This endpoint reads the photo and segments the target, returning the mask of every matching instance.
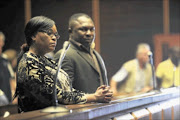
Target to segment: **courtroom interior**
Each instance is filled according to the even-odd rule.
[[[0,12],[1,16],[0,23],[0,120],[85,120],[180,120],[180,104],[180,0],[0,0]]]

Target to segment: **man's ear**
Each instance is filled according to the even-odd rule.
[[[72,33],[72,29],[70,28],[68,28],[68,32],[71,33]]]

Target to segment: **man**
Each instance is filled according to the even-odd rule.
[[[175,86],[180,86],[180,47],[175,46],[175,47],[170,48],[169,51],[169,58],[166,60],[160,63],[157,68],[156,73],[157,78],[159,85],[157,85],[161,88],[167,88]]]
[[[103,84],[107,84],[107,82],[106,69],[102,58],[101,57],[94,48],[91,47],[95,37],[95,29],[94,24],[91,18],[87,15],[82,13],[78,13],[71,16],[69,20],[69,37],[70,47],[68,50],[64,60],[63,61],[62,65],[62,69],[66,71],[71,79],[72,85],[74,88],[88,93],[92,93],[95,92],[98,87]],[[54,59],[58,62],[59,57],[61,53],[61,50],[55,54]]]
[[[0,88],[8,99],[8,100],[10,103],[12,98],[11,94],[11,90],[10,81],[13,76],[14,78],[14,73],[12,68],[10,64],[7,59],[6,59],[2,53],[2,51],[5,41],[5,37],[3,33],[1,31],[0,33]]]
[[[148,54],[150,53],[150,49],[149,45],[145,43],[142,43],[137,46],[136,54],[136,58],[125,63],[123,65],[119,71],[112,77],[110,86],[113,91],[114,94],[117,95],[120,93],[127,94],[133,94],[139,92],[146,92],[152,89],[152,72],[151,65],[147,62],[149,61],[149,57]],[[120,85],[119,90],[117,90],[118,83],[120,83]]]

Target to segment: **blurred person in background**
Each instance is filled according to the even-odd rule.
[[[125,94],[135,94],[139,92],[147,92],[151,90],[152,88],[152,71],[151,66],[149,62],[149,57],[150,47],[148,44],[144,43],[141,43],[137,45],[136,56],[136,58],[132,60],[128,61],[124,63],[119,71],[113,76],[112,77],[110,83],[111,88],[113,91],[114,95]]]
[[[14,79],[14,72],[11,65],[4,55],[5,54],[2,54],[3,47],[5,43],[5,34],[4,36],[3,32],[0,31],[0,88],[8,99],[9,104],[10,103],[12,99],[11,87],[10,82],[13,77]]]
[[[8,59],[14,71],[16,70],[17,60],[17,51],[13,49],[8,49],[3,52],[5,58]]]
[[[159,83],[158,86],[158,87],[163,88],[167,88],[176,86],[180,86],[180,47],[176,46],[174,46],[169,49],[169,58],[166,60],[158,64],[156,71],[157,82]]]
[[[14,73],[14,77],[12,78],[10,82],[11,87],[12,97],[15,93],[16,87],[16,73],[17,59],[17,51],[13,49],[8,49],[3,52],[3,56],[9,61],[13,69],[12,73],[13,72]],[[16,99],[12,101],[13,104],[17,104],[17,99]]]

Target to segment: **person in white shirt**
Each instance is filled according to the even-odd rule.
[[[123,64],[120,70],[113,76],[112,77],[110,83],[111,89],[112,89],[114,94],[117,95],[120,93],[127,94],[135,93],[140,92],[146,92],[152,89],[152,72],[151,65],[147,62],[149,62],[149,58],[148,54],[150,53],[150,47],[148,44],[144,43],[139,43],[141,44],[138,44],[136,52],[136,58],[132,60],[130,60]],[[120,83],[120,85],[118,88],[118,84]]]

